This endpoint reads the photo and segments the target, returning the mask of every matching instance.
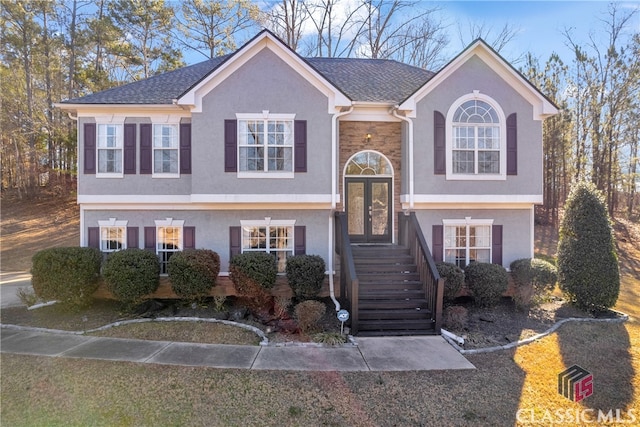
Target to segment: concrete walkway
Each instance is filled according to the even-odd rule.
[[[0,352],[55,357],[79,358],[159,364],[239,369],[308,371],[403,371],[459,369],[472,369],[476,368],[440,336],[393,337],[373,338],[356,338],[357,345],[346,345],[342,347],[266,346],[247,346],[189,343],[109,338],[50,332],[29,328],[12,327],[0,325]],[[23,305],[16,294],[19,288],[31,288],[30,274],[24,272],[4,273],[0,274],[0,304],[2,308]]]
[[[238,369],[307,371],[413,371],[459,369],[474,369],[476,368],[440,336],[363,338],[357,338],[357,344],[340,347],[267,346],[249,346],[189,343],[109,338],[37,331],[26,328],[20,329],[5,326],[0,329],[0,353],[6,353],[56,357],[93,359],[142,363]]]

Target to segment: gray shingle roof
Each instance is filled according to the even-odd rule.
[[[352,101],[369,102],[385,102],[396,103],[404,100],[430,79],[435,73],[392,60],[374,59],[332,58],[308,58],[307,61],[320,73],[348,96]]]
[[[414,92],[433,76],[432,72],[390,60],[342,58],[306,58],[308,63],[353,101],[370,102],[385,102],[394,103],[402,101]],[[68,104],[170,104],[186,92],[231,56],[226,55],[128,84],[92,94],[61,102]]]

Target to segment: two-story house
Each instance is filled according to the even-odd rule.
[[[333,58],[302,58],[271,33],[263,30],[236,52],[133,83],[57,104],[78,121],[78,194],[81,216],[81,245],[98,247],[105,252],[134,247],[156,251],[164,273],[171,253],[187,248],[208,248],[220,253],[223,277],[231,255],[247,251],[265,251],[273,254],[282,272],[288,257],[301,252],[325,257],[333,294],[333,272],[341,268],[335,253],[335,212],[344,212],[350,241],[365,251],[368,245],[397,245],[400,212],[414,212],[435,260],[466,266],[470,262],[492,262],[507,266],[515,259],[534,256],[534,205],[542,202],[542,119],[558,112],[555,106],[517,71],[481,40],[476,41],[436,73],[389,60]]]

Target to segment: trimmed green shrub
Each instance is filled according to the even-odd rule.
[[[318,323],[326,312],[326,305],[319,301],[311,300],[307,300],[296,305],[294,309],[294,316],[302,332],[307,333],[316,330]]]
[[[561,289],[568,298],[583,308],[591,310],[605,309],[614,306],[619,295],[620,279],[618,261],[615,245],[615,241],[607,208],[602,195],[592,183],[580,182],[572,189],[566,202],[564,216],[561,223],[558,247],[558,281]]]
[[[268,290],[272,288],[275,284],[277,274],[277,270],[275,258],[271,255],[263,252],[246,252],[235,256],[231,259],[229,268],[230,278],[234,284],[235,288],[243,303],[254,313],[267,309],[271,304],[273,299]]]
[[[189,300],[197,300],[207,297],[214,286],[220,270],[220,259],[218,254],[212,250],[204,249],[188,249],[172,255],[168,262],[167,269],[173,292],[181,298]]]
[[[476,305],[487,307],[491,307],[497,305],[502,295],[508,289],[508,274],[502,265],[486,263],[473,262],[465,267],[465,278],[467,285],[472,293]]]
[[[153,252],[141,249],[127,249],[111,253],[107,259],[103,268],[103,276],[109,290],[116,298],[126,304],[131,305],[139,302],[145,296],[156,291],[159,285],[160,266],[158,258]]]
[[[32,259],[32,278],[31,282],[37,297],[46,300],[55,300],[70,309],[78,309],[90,303],[92,295],[97,290],[102,256],[98,249],[82,247],[61,247],[47,249],[37,252]]]
[[[533,259],[527,258],[514,261],[510,264],[511,274],[513,278],[515,289],[514,300],[519,307],[526,307],[541,301],[543,297],[553,291],[557,280],[557,268],[549,262],[539,259]]]
[[[444,279],[444,299],[450,301],[456,298],[457,295],[463,287],[465,279],[465,275],[463,270],[455,264],[443,262],[440,262],[435,264],[440,277]]]
[[[246,252],[237,255],[232,258],[230,262],[230,272],[231,280],[237,285],[234,279],[234,275],[241,273],[245,276],[266,289],[271,289],[275,284],[277,273],[276,261],[274,256],[264,252]]]
[[[317,255],[296,255],[287,259],[286,274],[288,282],[294,294],[299,300],[312,299],[318,297],[325,279],[325,263],[323,258]]]

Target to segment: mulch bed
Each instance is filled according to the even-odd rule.
[[[518,309],[511,298],[504,297],[496,307],[484,308],[474,306],[471,299],[467,297],[460,298],[448,306],[464,307],[467,312],[467,320],[462,327],[458,325],[447,324],[446,314],[444,318],[444,328],[465,339],[464,349],[472,349],[498,346],[525,339],[544,332],[560,320],[568,318],[617,318],[619,314],[612,311],[605,311],[593,313],[582,310],[564,299],[553,296],[549,301],[529,309]]]

